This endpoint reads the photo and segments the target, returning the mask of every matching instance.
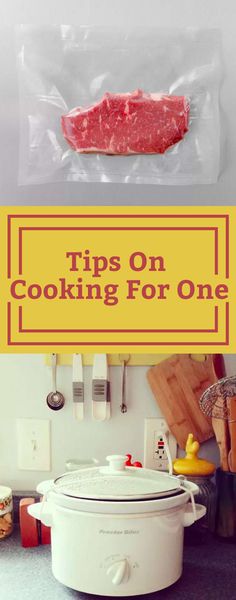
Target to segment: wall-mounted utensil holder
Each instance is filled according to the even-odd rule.
[[[156,365],[170,356],[172,356],[168,354],[130,354],[128,366],[149,366]],[[72,366],[73,360],[73,354],[59,353],[57,356],[57,366]],[[120,354],[107,354],[107,358],[108,366],[122,366],[123,362],[122,360],[122,356],[127,356]],[[94,354],[88,354],[86,353],[81,355],[82,359],[83,366],[93,366],[94,360]],[[45,354],[45,363],[47,366],[51,366],[51,354]]]

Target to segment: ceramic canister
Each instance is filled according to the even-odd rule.
[[[12,490],[8,487],[4,486],[0,486],[0,540],[5,538],[11,534],[13,529],[13,509]]]

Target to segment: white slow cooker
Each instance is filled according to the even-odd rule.
[[[105,596],[132,596],[158,591],[171,585],[178,580],[182,572],[183,536],[184,527],[190,525],[206,513],[205,506],[195,504],[193,495],[198,492],[198,487],[194,484],[174,476],[151,470],[125,466],[126,457],[116,455],[107,457],[110,466],[93,467],[66,474],[53,481],[42,482],[36,490],[44,494],[44,502],[29,506],[29,513],[51,528],[52,571],[57,580],[69,587],[81,592]]]

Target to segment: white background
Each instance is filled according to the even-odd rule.
[[[0,11],[0,74],[0,204],[126,204],[231,204],[235,204],[236,162],[236,37],[235,33],[236,15],[236,0],[40,0],[9,0],[5,1],[1,0]],[[222,118],[222,133],[226,138],[223,150],[222,174],[218,183],[210,186],[167,187],[152,185],[147,186],[127,184],[120,185],[104,184],[81,184],[75,183],[17,187],[18,153],[18,106],[14,40],[13,28],[8,26],[14,23],[66,23],[116,25],[126,24],[165,27],[183,27],[187,26],[218,27],[222,30],[224,59],[224,79],[221,96]]]

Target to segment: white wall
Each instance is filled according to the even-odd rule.
[[[74,419],[71,392],[71,367],[58,367],[58,388],[65,394],[66,402],[64,409],[57,413],[49,410],[46,404],[46,395],[51,389],[50,369],[44,365],[44,357],[40,355],[19,355],[0,355],[0,483],[9,485],[16,490],[33,490],[38,482],[44,479],[53,477],[64,472],[67,458],[81,458],[94,457],[104,460],[107,454],[132,452],[136,459],[143,459],[144,418],[159,415],[157,405],[146,381],[146,367],[128,367],[128,412],[122,416],[119,409],[121,397],[121,371],[119,367],[110,368],[111,387],[112,417],[110,421],[101,423],[92,421],[91,414],[91,367],[85,368],[86,415],[84,421],[79,423]],[[16,417],[41,418],[49,418],[51,423],[52,459],[52,472],[19,471],[17,467]],[[214,440],[203,445],[201,453],[213,460],[218,461],[218,453]],[[236,362],[236,356],[225,356],[228,374],[235,374]]]

